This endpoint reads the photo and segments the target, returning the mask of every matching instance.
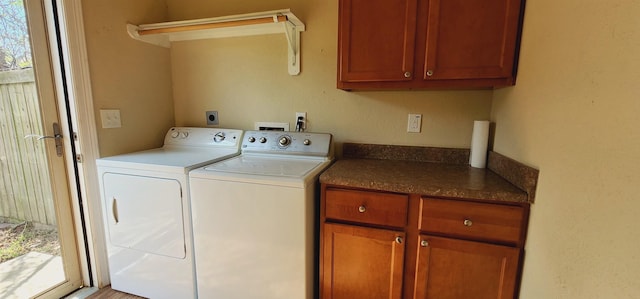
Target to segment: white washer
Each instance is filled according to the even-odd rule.
[[[155,149],[103,158],[97,160],[99,179],[102,198],[111,285],[113,289],[149,298],[197,298],[196,294],[188,181],[188,172],[195,168],[217,161],[238,155],[242,131],[226,129],[177,127],[169,130],[165,137],[163,147]]]
[[[314,297],[315,270],[314,265],[316,208],[318,197],[317,179],[319,175],[331,162],[331,134],[292,132],[258,131],[247,131],[242,139],[241,155],[190,172],[190,185],[192,197],[194,237],[198,294],[203,298],[246,299],[310,299]]]

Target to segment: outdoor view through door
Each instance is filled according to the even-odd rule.
[[[64,159],[62,142],[67,142],[68,135],[58,129],[54,131],[54,124],[59,124],[58,106],[56,98],[46,26],[44,4],[38,0],[0,0],[0,205],[0,298],[58,298],[78,288],[81,284],[80,272],[69,190],[69,182]]]

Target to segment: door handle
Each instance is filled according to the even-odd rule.
[[[33,134],[29,134],[24,136],[25,140],[27,138],[37,138],[37,140],[41,140],[50,138],[55,140],[56,152],[56,153],[58,157],[62,157],[63,144],[62,143],[63,136],[62,136],[60,127],[58,123],[53,123],[53,127],[54,135],[52,136],[48,136]]]
[[[117,205],[117,201],[115,197],[113,197],[112,200],[112,213],[115,223],[118,224],[119,222],[118,212]]]

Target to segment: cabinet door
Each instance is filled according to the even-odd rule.
[[[472,79],[507,78],[513,75],[514,60],[519,23],[521,0],[429,0],[427,16],[426,45],[424,76],[424,80],[453,79]]]
[[[404,253],[404,233],[387,230],[376,229],[354,226],[334,224],[324,224],[323,242],[321,287],[323,299],[351,299],[356,298],[379,299],[400,299],[402,295],[402,288]]]
[[[510,299],[514,298],[520,250],[516,248],[475,242],[429,236],[421,236],[418,245],[418,255],[415,286],[413,299],[464,299],[468,298],[481,299]]]
[[[340,0],[339,9],[338,52],[339,59],[338,82],[404,81],[411,80],[413,76],[415,45],[416,15],[417,0]]]

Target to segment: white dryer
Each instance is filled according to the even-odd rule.
[[[315,239],[316,207],[318,199],[317,182],[319,174],[331,163],[332,147],[331,134],[266,131],[246,131],[241,146],[241,155],[194,170],[190,174],[190,184],[193,213],[194,239],[198,294],[202,298],[247,299],[251,298],[270,299],[314,299],[315,263]]]
[[[217,161],[238,155],[243,131],[230,129],[208,128],[176,127],[170,129],[165,137],[163,147],[155,149],[103,158],[97,160],[98,171],[101,191],[111,285],[113,289],[149,298],[197,298],[193,253],[188,174],[189,170]]]

